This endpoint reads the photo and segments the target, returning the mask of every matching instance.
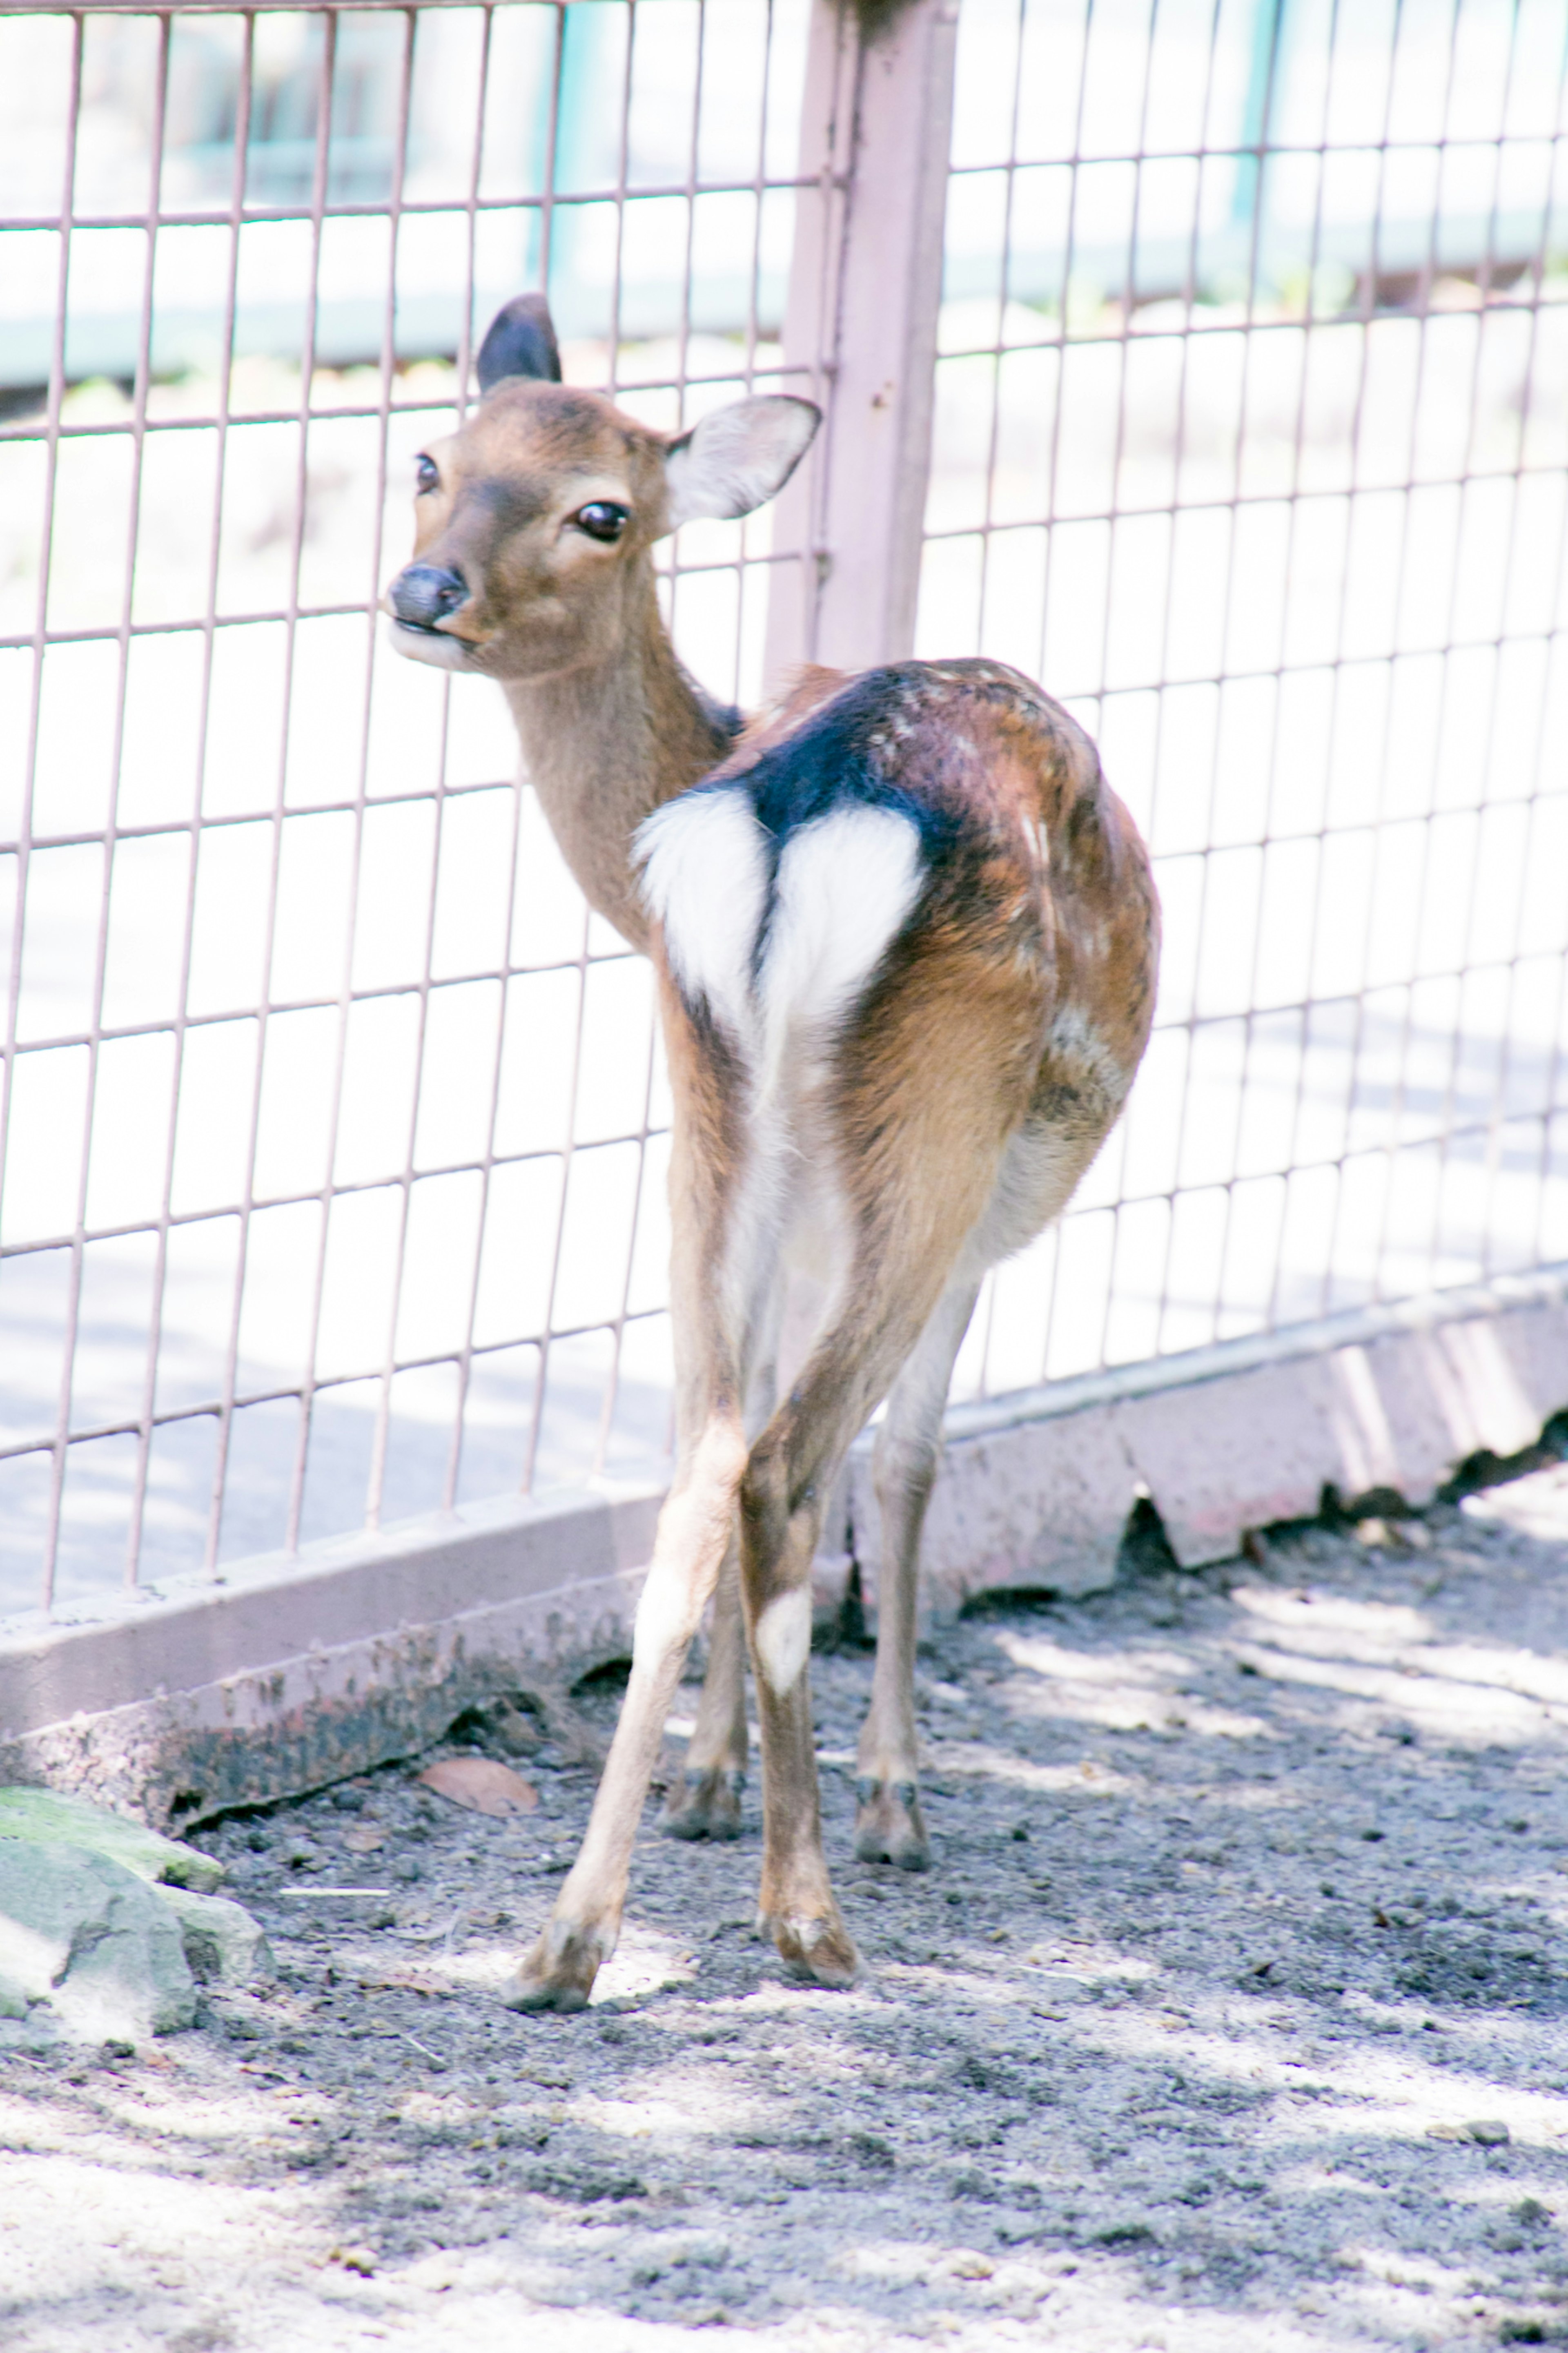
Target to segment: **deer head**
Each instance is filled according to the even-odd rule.
[[[816,430],[821,413],[807,401],[779,396],[749,398],[711,414],[681,436],[664,436],[626,415],[603,396],[563,385],[556,340],[542,297],[512,301],[494,319],[479,354],[479,405],[459,430],[417,456],[415,557],[392,583],[384,601],[397,650],[439,667],[521,682],[615,663],[644,617],[652,587],[649,551],[657,540],[693,519],[742,517],[773,496],[789,477]]]

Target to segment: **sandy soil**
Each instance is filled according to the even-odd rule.
[[[210,1995],[205,2028],[140,2055],[0,2053],[0,2337],[11,2352],[391,2346],[637,2353],[686,2341],[880,2348],[919,2339],[1100,2349],[1411,2348],[1568,2340],[1568,1466],[1553,1467],[1402,1527],[1276,1531],[1254,1559],[1182,1576],[1151,1534],[1116,1592],[1075,1606],[1000,1606],[940,1635],[921,1663],[936,1869],[918,1878],[848,1860],[853,1738],[868,1684],[869,1654],[848,1648],[815,1661],[830,1852],[870,1974],[849,1996],[795,1988],[749,1930],[757,1846],[683,1849],[646,1830],[626,1936],[592,2011],[577,2020],[516,2020],[492,2000],[511,1952],[540,1923],[586,1814],[593,1776],[547,1742],[527,1765],[540,1807],[505,1824],[458,1811],[417,1788],[409,1767],[203,1834],[273,1937],[278,1982],[255,1995]],[[583,1704],[606,1724],[616,1694],[601,1687]]]

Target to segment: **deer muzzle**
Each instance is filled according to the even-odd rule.
[[[392,608],[397,619],[407,627],[432,629],[468,602],[470,589],[458,573],[449,568],[416,562],[406,566],[392,583],[389,594]]]

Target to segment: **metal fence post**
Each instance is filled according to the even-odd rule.
[[[765,655],[770,683],[800,661],[817,660],[853,670],[905,657],[912,650],[928,471],[959,0],[905,0],[902,5],[816,0],[801,124],[800,176],[816,181],[800,198],[784,333],[784,366],[814,378],[826,417],[811,465],[778,502],[774,548],[801,560],[775,565]]]

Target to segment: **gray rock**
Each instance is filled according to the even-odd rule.
[[[84,2039],[140,2041],[195,2024],[195,1988],[184,1949],[182,1925],[163,1897],[129,1869],[103,1855],[59,1841],[0,1837],[0,1971],[28,2001],[47,2001],[66,2030]]]
[[[61,2028],[47,2004],[36,2004],[29,2008],[25,2018],[20,2020],[0,2018],[0,2051],[20,2051],[24,2052],[41,2052],[58,2050],[62,2041]]]
[[[161,1887],[158,1898],[174,1914],[180,1923],[186,1961],[198,1980],[241,1988],[272,1969],[272,1957],[261,1926],[240,1905],[226,1897],[197,1894],[177,1886]]]
[[[187,1846],[160,1836],[139,1822],[94,1805],[82,1799],[33,1787],[0,1786],[0,1839],[41,1841],[74,1846],[109,1857],[143,1881],[164,1883],[207,1892],[216,1887],[225,1875],[222,1864]]]

